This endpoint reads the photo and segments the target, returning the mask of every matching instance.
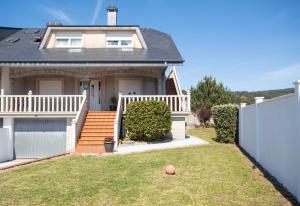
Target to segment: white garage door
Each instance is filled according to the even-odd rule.
[[[50,156],[65,153],[66,149],[66,119],[39,119],[15,119],[14,123],[15,125],[15,130],[14,134],[15,138],[14,142],[15,146],[15,154],[16,158],[38,158]]]
[[[40,80],[39,83],[39,94],[42,95],[62,95],[62,81],[60,80]]]

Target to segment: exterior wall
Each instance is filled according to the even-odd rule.
[[[119,34],[131,34],[133,38],[133,48],[142,48],[142,46],[140,41],[137,35],[135,30],[124,30],[120,31],[120,30],[115,31],[111,30],[104,31],[98,30],[74,30],[69,32],[70,34],[69,36],[72,36],[72,33],[77,32],[82,33],[82,47],[85,48],[105,48],[106,46],[106,35],[113,32]],[[54,48],[55,46],[55,39],[58,33],[62,33],[62,31],[53,31],[49,36],[49,38],[46,44],[46,48]],[[68,32],[66,31],[63,32],[65,36],[68,36]]]
[[[171,135],[173,139],[185,139],[186,131],[186,125],[185,116],[180,116],[172,115],[172,122]]]
[[[10,136],[9,132],[10,132],[8,128],[0,128],[0,132],[1,136],[0,141],[0,163],[6,161],[12,160],[13,158],[13,150],[12,146],[13,142]]]
[[[63,94],[68,95],[75,95],[79,93],[78,82],[80,81],[76,78],[71,77],[55,76],[39,77],[41,76],[37,77],[31,77],[15,78],[13,81],[13,87],[12,85],[13,94],[19,95],[23,95],[28,93],[30,89],[31,90],[33,94],[39,94],[39,80],[43,80],[43,79],[47,80],[52,79],[58,79],[62,81],[63,81]]]
[[[153,79],[149,78],[144,78],[143,81],[143,94],[146,95],[154,95],[158,93],[157,84],[157,80],[152,78]]]
[[[13,142],[13,127],[14,127],[12,118],[5,118],[1,121],[3,121],[3,128],[0,128],[0,132],[1,136],[0,137],[0,162],[12,160],[14,157]]]
[[[300,154],[299,150],[300,146],[300,94],[298,89],[296,88],[296,94],[287,95],[251,105],[246,107],[243,105],[240,110],[240,119],[239,125],[240,133],[240,146],[244,149],[259,163],[292,193],[300,200],[300,163],[299,158]]]

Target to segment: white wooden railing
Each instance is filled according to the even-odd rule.
[[[124,109],[123,105],[123,101],[124,101],[122,97],[122,94],[119,94],[118,103],[117,108],[116,117],[114,121],[114,135],[115,147],[119,146],[118,145],[118,142],[120,134],[121,127],[122,121],[121,123],[123,113],[123,109]]]
[[[123,103],[124,113],[126,113],[127,107],[127,105],[131,103],[131,102],[142,101],[153,101],[151,100],[158,101],[162,101],[166,103],[169,106],[172,113],[189,113],[190,111],[190,94],[186,94],[188,95],[121,95],[122,100],[123,98]]]
[[[0,113],[36,113],[34,114],[43,113],[77,113],[85,100],[84,95],[32,95],[32,91],[29,91],[28,95],[5,95],[2,88],[0,96]]]
[[[81,129],[85,120],[87,112],[88,112],[89,105],[88,102],[87,93],[85,90],[83,93],[83,99],[79,107],[79,110],[77,114],[75,120],[74,118],[75,130],[75,135],[76,139],[79,138]]]

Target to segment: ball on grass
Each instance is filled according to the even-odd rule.
[[[172,165],[168,165],[165,169],[165,173],[168,175],[175,175],[176,171],[176,168]]]

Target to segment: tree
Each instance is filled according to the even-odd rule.
[[[210,76],[205,76],[196,86],[191,88],[191,105],[192,111],[197,113],[200,122],[206,125],[209,120],[211,116],[211,108],[216,105],[226,104],[231,102],[232,96],[232,95],[229,89],[222,84],[224,83],[218,83],[214,77]]]

